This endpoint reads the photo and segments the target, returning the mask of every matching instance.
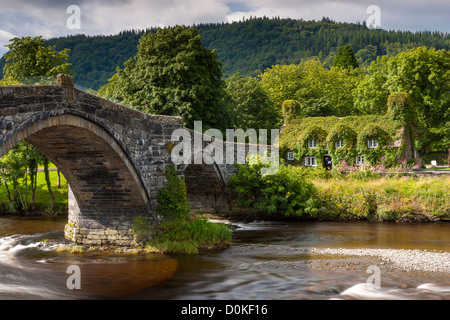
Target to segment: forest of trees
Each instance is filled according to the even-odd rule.
[[[364,24],[338,23],[325,18],[320,21],[310,21],[274,18],[252,18],[244,21],[229,23],[201,24],[193,26],[200,32],[204,46],[209,49],[217,49],[218,59],[223,63],[222,72],[226,78],[236,73],[246,76],[255,76],[274,65],[296,64],[314,57],[325,63],[327,67],[331,66],[337,51],[341,46],[351,45],[359,65],[367,66],[379,56],[386,55],[390,57],[417,46],[425,46],[440,49],[450,50],[450,35],[437,32],[422,31],[418,32],[370,29]],[[75,74],[75,83],[80,87],[98,90],[116,71],[116,67],[123,67],[123,63],[136,54],[140,37],[145,33],[157,32],[155,28],[144,30],[128,30],[116,35],[88,37],[90,36],[80,35],[49,39],[45,42],[60,51],[66,48],[71,49],[69,62],[73,65],[72,70]],[[0,59],[0,74],[6,61]]]
[[[416,146],[422,156],[435,152],[446,152],[450,147],[450,68],[449,34],[421,32],[417,33],[371,30],[364,25],[337,23],[325,19],[320,22],[308,22],[300,20],[255,18],[238,23],[226,24],[208,24],[191,27],[181,26],[148,30],[127,31],[115,36],[100,36],[96,37],[76,36],[45,41],[40,37],[13,38],[8,46],[10,50],[2,59],[0,85],[43,83],[61,73],[74,74],[76,83],[93,93],[148,113],[181,116],[186,126],[192,128],[194,121],[202,120],[204,130],[211,127],[223,130],[228,128],[257,129],[281,128],[284,118],[293,114],[302,117],[386,114],[389,96],[405,93],[411,100],[413,121],[416,132]],[[21,143],[0,160],[0,180],[5,186],[10,202],[25,209],[28,205],[22,196],[22,190],[28,191],[29,180],[33,197],[36,187],[36,172],[39,165],[44,165],[47,186],[51,195],[48,170],[48,160],[26,143]],[[25,188],[17,182],[25,178]],[[52,195],[52,211],[55,203]]]

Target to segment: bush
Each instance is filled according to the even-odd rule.
[[[304,178],[304,174],[301,168],[281,165],[276,174],[263,176],[261,174],[261,168],[269,165],[263,165],[259,160],[256,164],[250,165],[238,165],[238,173],[230,178],[230,184],[240,206],[246,208],[253,208],[258,213],[266,215],[272,215],[293,216],[302,217],[306,214],[312,216],[317,212],[317,202],[313,201],[315,194],[315,189],[313,185]]]
[[[231,242],[231,231],[226,225],[209,222],[206,218],[190,218],[190,204],[187,200],[186,193],[186,186],[184,180],[177,176],[177,172],[174,166],[170,166],[166,168],[167,187],[159,191],[157,195],[158,204],[155,212],[163,218],[160,224],[155,230],[150,230],[148,222],[144,217],[139,217],[135,219],[133,226],[133,231],[139,237],[144,238],[152,232],[152,239],[146,244],[162,252],[181,253],[198,253],[200,247],[212,247],[227,244]]]
[[[165,220],[182,220],[188,218],[190,211],[190,204],[187,200],[187,195],[186,186],[184,180],[178,177],[175,166],[167,166],[165,174],[167,181],[167,187],[158,191],[157,196],[158,204],[156,210],[157,215],[159,215]]]

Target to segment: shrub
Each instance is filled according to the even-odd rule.
[[[187,200],[187,195],[186,186],[184,180],[178,176],[175,166],[167,166],[165,174],[167,181],[167,187],[158,191],[157,196],[158,204],[156,208],[156,213],[161,216],[165,220],[182,220],[188,218],[190,211],[190,204]]]
[[[277,174],[261,176],[261,168],[268,165],[259,161],[255,164],[251,165],[238,165],[238,173],[234,176],[230,178],[230,185],[233,191],[237,196],[237,200],[240,206],[246,208],[253,208],[258,213],[266,215],[272,215],[295,216],[301,217],[306,214],[315,215],[318,204],[312,200],[315,195],[315,189],[313,185],[304,178],[303,168],[280,165]]]

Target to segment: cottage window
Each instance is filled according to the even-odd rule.
[[[305,157],[305,166],[312,167],[316,166],[316,158],[314,157]]]
[[[287,160],[292,161],[294,160],[294,152],[292,151],[288,151],[287,154]]]
[[[363,165],[364,163],[364,156],[357,156],[356,159],[356,165]]]
[[[368,140],[368,148],[377,148],[378,144],[376,139],[370,139],[372,140]]]
[[[343,148],[343,141],[344,140],[340,139],[336,141],[335,147],[338,148]]]
[[[311,139],[309,140],[308,141],[308,148],[316,148],[317,145],[316,140],[312,139]]]

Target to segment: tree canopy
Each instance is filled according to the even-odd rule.
[[[167,115],[181,116],[186,126],[193,129],[194,121],[203,121],[205,128],[210,127],[225,129],[228,125],[227,116],[223,102],[224,92],[224,82],[222,78],[221,63],[217,59],[217,52],[203,47],[200,34],[196,29],[183,26],[172,28],[159,29],[154,33],[145,34],[141,37],[136,56],[126,62],[123,69],[118,68],[116,74],[110,79],[108,84],[100,89],[100,94],[113,98],[148,113]]]
[[[3,72],[4,77],[10,81],[15,80],[24,83],[31,83],[44,81],[48,78],[55,78],[60,73],[72,74],[72,72],[69,67],[71,64],[67,62],[69,58],[69,49],[64,49],[60,51],[56,51],[55,47],[45,45],[45,42],[41,36],[33,37],[12,38],[10,44],[6,45],[10,51],[5,54],[4,57],[7,63],[4,67]]]

